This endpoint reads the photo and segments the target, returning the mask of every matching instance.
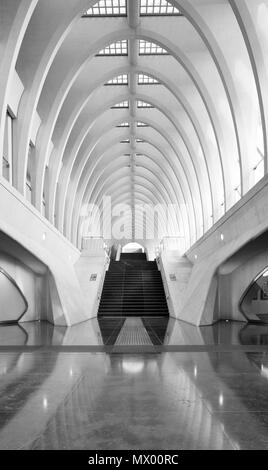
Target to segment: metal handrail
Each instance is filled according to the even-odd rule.
[[[14,320],[0,321],[0,324],[6,324],[4,325],[15,324],[19,322],[19,321],[24,315],[27,311],[29,306],[27,300],[24,295],[20,288],[16,282],[4,269],[0,267],[0,273],[4,275],[12,284],[15,287],[22,297],[25,304],[25,308],[23,312],[19,317],[17,320]]]

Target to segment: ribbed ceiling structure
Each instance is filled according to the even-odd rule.
[[[4,133],[6,114],[15,71],[24,87],[14,124],[13,173],[12,185],[25,196],[30,184],[32,204],[75,244],[81,246],[81,230],[86,204],[95,204],[100,208],[104,196],[111,196],[113,207],[121,202],[131,206],[149,204],[176,205],[179,209],[174,215],[168,228],[162,220],[161,236],[183,236],[188,248],[199,238],[267,172],[267,140],[268,84],[267,76],[268,38],[268,1],[248,0],[109,0],[97,2],[93,0],[1,0],[1,15],[4,19],[3,40],[7,47],[2,61],[0,90],[1,120],[0,146],[4,146]],[[136,239],[135,230],[140,232],[144,221],[130,211],[128,221],[131,232],[130,239]],[[39,124],[35,141],[30,142],[37,115]]]

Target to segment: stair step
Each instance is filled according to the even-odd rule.
[[[147,262],[144,254],[139,253],[134,256],[128,254],[124,254],[119,262],[114,261],[110,263],[110,267],[106,274],[98,314],[105,317],[140,316],[168,316],[168,309],[160,271],[158,269],[156,262]]]

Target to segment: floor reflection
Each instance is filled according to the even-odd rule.
[[[43,359],[40,355],[30,355],[26,353],[14,353],[10,354],[1,354],[0,359],[0,410],[0,429],[2,429],[16,414],[18,410],[22,406],[30,399],[33,392],[37,389],[42,388],[44,380],[49,376],[54,366],[57,359],[57,354],[52,356],[49,361],[44,364]]]
[[[33,352],[13,353],[2,353],[0,357],[0,449],[221,449],[268,449],[268,353],[239,350],[232,352],[192,352],[149,354],[61,353],[37,351]]]
[[[13,325],[0,326],[0,346],[32,346],[105,345],[109,346],[114,345],[141,344],[162,345],[268,345],[268,326],[261,324],[248,324],[237,322],[219,322],[211,326],[197,327],[171,318],[161,317],[122,318],[118,317],[110,318],[101,317],[70,327],[54,326],[47,322],[30,322]]]
[[[223,428],[221,421],[212,415],[190,375],[185,356],[179,367],[169,355],[128,356],[110,355],[107,359],[105,372],[102,379],[93,383],[90,370],[84,374],[79,386],[74,389],[72,395],[58,408],[57,412],[44,431],[28,448],[41,450],[48,449],[169,449],[234,449],[237,445],[227,434]]]

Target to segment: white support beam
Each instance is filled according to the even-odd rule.
[[[140,1],[127,0],[128,22],[132,34],[129,40],[129,63],[130,67],[129,80],[129,102],[130,124],[130,143],[131,153],[130,158],[131,180],[131,196],[132,218],[132,238],[135,239],[135,168],[136,146],[136,108],[137,86],[137,75],[135,69],[138,64],[138,58],[139,54],[138,47],[138,42],[136,30],[140,23],[140,17],[139,13],[140,7]]]

